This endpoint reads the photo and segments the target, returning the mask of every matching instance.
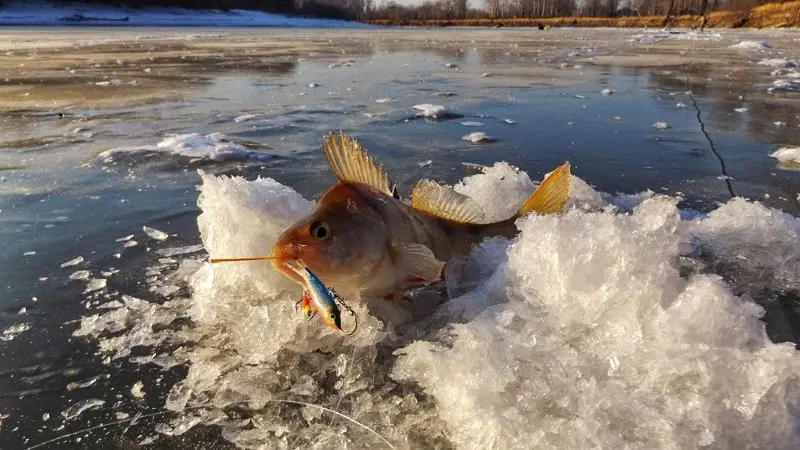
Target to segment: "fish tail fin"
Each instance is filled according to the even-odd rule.
[[[531,212],[535,212],[542,215],[563,213],[567,202],[570,196],[571,186],[572,182],[570,169],[571,165],[567,162],[554,170],[539,186],[524,203],[518,211],[517,216],[519,217]]]

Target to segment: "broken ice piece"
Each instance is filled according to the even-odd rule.
[[[0,340],[7,341],[12,340],[22,333],[31,329],[31,324],[25,323],[19,324],[10,326],[3,331],[2,336],[0,336]]]
[[[23,256],[31,256],[36,254],[36,251],[27,251],[23,253]]]
[[[482,78],[489,77],[491,75],[490,72],[485,72],[487,73],[483,73],[479,76]]]
[[[158,435],[153,435],[146,437],[141,441],[139,442],[139,446],[144,446],[149,445],[157,441],[159,437]]]
[[[432,160],[426,160],[428,161],[419,162],[416,164],[420,167],[426,167],[431,165],[432,164]]]
[[[193,253],[203,250],[204,248],[203,244],[196,244],[198,245],[193,245],[181,247],[176,247],[156,250],[157,254],[168,257]]]
[[[105,404],[105,400],[95,399],[88,399],[86,400],[80,401],[70,407],[62,412],[61,414],[66,420],[70,420],[78,416],[84,412],[88,410]]]
[[[676,104],[676,107],[681,108],[685,108],[687,105],[683,103],[680,102]]]
[[[577,95],[574,95],[575,98],[579,99],[583,99],[587,98],[585,96],[576,94]]]
[[[510,119],[504,119],[504,122],[507,124],[514,124],[515,122],[514,120]]]
[[[143,230],[150,238],[162,241],[168,239],[168,234],[164,232],[147,226],[143,226]]]
[[[786,126],[786,122],[778,121],[772,123],[777,127],[784,127]]]
[[[74,280],[84,280],[88,279],[90,275],[90,271],[86,270],[81,270],[73,273],[69,276],[69,279]]]
[[[601,94],[605,96],[609,96],[613,94],[615,92],[611,89],[609,88],[605,88],[601,90]]]
[[[660,130],[666,129],[668,128],[668,124],[665,122],[656,122],[651,126],[654,128]]]
[[[381,104],[390,103],[394,101],[392,98],[380,98],[376,100],[376,103]]]
[[[446,117],[449,113],[448,109],[444,106],[440,105],[426,104],[419,104],[412,107],[412,108],[417,111],[417,116],[425,117],[430,118],[435,118]]]
[[[96,291],[101,290],[105,288],[108,280],[101,278],[96,278],[90,280],[85,289],[83,293],[87,293]]]
[[[115,414],[116,418],[120,420],[127,419],[129,416],[129,414],[124,412],[116,412]]]
[[[144,398],[145,394],[143,391],[143,384],[141,381],[137,381],[133,386],[131,389],[131,393],[135,398],[139,399]]]
[[[445,67],[450,68],[456,68],[459,67],[455,64],[453,63],[447,63],[446,62]]]
[[[489,136],[482,132],[474,132],[462,137],[463,140],[467,140],[474,144],[484,142],[493,142],[497,140],[497,139]]]
[[[60,267],[63,268],[77,265],[83,262],[84,260],[82,256],[79,256],[75,258],[66,262],[62,263]]]
[[[484,126],[484,123],[476,121],[465,121],[460,123],[466,127],[480,127]]]
[[[308,87],[313,88],[315,88],[320,86],[319,84],[315,83],[314,84],[313,82],[308,84]]]
[[[123,245],[124,248],[130,248],[135,246],[138,245],[138,242],[133,240],[128,240],[130,241],[126,241]]]
[[[737,108],[733,110],[740,113],[748,112],[748,108],[740,107],[742,108]]]

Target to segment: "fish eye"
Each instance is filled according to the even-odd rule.
[[[331,235],[330,226],[325,222],[319,221],[315,221],[310,225],[309,230],[310,235],[317,240],[324,241],[328,239]]]

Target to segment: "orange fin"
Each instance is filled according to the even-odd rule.
[[[567,202],[570,196],[571,186],[572,182],[569,163],[566,163],[556,169],[544,180],[533,194],[529,197],[518,211],[518,215],[521,216],[531,212],[535,212],[542,215],[563,213]]]

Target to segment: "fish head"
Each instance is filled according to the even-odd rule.
[[[279,271],[300,284],[304,283],[301,275],[287,267],[284,263],[291,260],[300,260],[326,285],[345,285],[360,284],[374,267],[384,258],[387,247],[386,227],[383,221],[369,206],[368,195],[376,195],[368,189],[363,189],[359,186],[342,183],[337,183],[326,192],[310,213],[298,221],[283,233],[274,245],[271,253],[273,266]]]

